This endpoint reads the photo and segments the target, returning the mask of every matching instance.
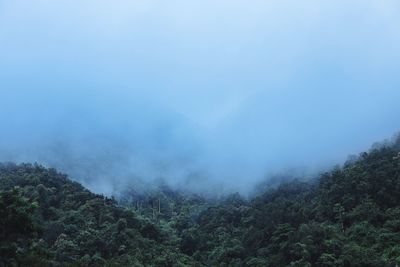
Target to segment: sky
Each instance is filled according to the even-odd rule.
[[[0,161],[37,162],[66,172],[96,192],[110,194],[138,179],[150,182],[161,179],[172,185],[203,190],[248,192],[252,187],[272,173],[290,169],[320,170],[344,162],[349,154],[357,154],[368,149],[375,142],[389,138],[400,129],[400,3],[396,0],[277,1],[199,0],[164,1],[148,0],[90,0],[74,1],[31,0],[0,0]]]

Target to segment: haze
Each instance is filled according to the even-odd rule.
[[[348,156],[368,149],[372,143],[392,136],[399,129],[400,117],[400,3],[396,1],[339,1],[208,1],[132,1],[0,0],[0,161],[36,162],[60,169],[99,193],[111,194],[138,178],[150,182],[161,179],[172,185],[197,189],[248,192],[257,183],[272,173],[294,168],[322,169],[344,161]]]

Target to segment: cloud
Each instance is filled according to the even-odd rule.
[[[341,162],[351,153],[357,153],[368,148],[373,142],[390,136],[399,129],[399,80],[400,38],[399,20],[400,5],[395,1],[347,1],[323,2],[312,0],[299,2],[287,1],[95,1],[89,0],[80,2],[39,0],[27,1],[0,1],[0,125],[0,160],[37,161],[60,168],[98,191],[112,193],[116,184],[123,185],[137,177],[152,180],[163,177],[173,184],[205,189],[212,187],[245,192],[268,173],[292,167],[305,166],[315,168]]]

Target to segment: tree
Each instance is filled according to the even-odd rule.
[[[4,260],[6,259],[18,262],[18,261],[22,254],[28,253],[32,239],[37,233],[32,219],[33,213],[37,206],[36,202],[31,203],[21,195],[21,190],[18,188],[14,188],[13,190],[1,192],[0,195],[0,259]]]

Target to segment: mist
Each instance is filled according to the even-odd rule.
[[[318,171],[344,162],[349,154],[356,154],[368,149],[373,143],[392,136],[400,127],[400,86],[400,3],[396,1],[216,1],[100,1],[0,0],[0,161],[35,162],[59,169],[98,193],[113,194],[139,179],[149,184],[162,180],[174,187],[207,192],[250,192],[256,184],[274,173],[292,169]]]

